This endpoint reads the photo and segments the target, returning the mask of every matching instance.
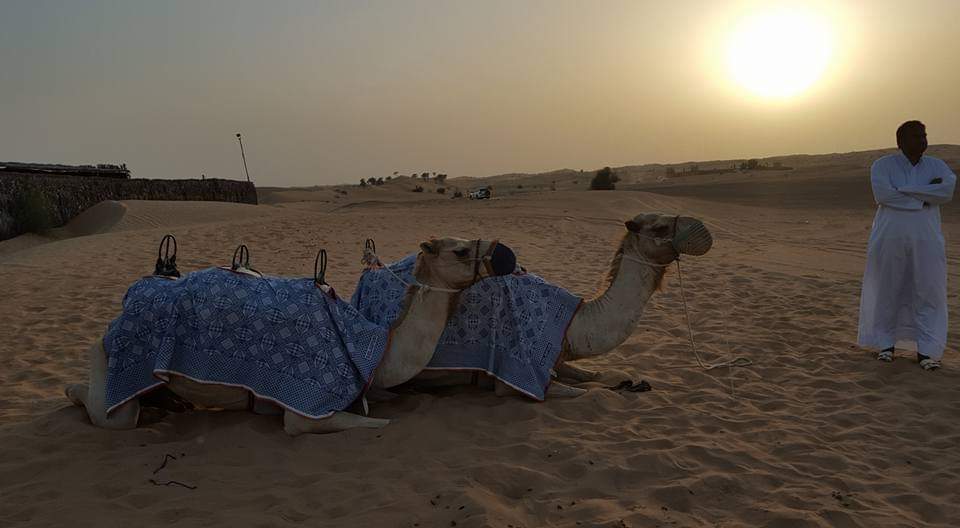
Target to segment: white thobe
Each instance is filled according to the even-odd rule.
[[[946,260],[939,205],[951,201],[957,177],[942,160],[924,155],[915,167],[901,152],[878,159],[871,167],[871,183],[878,207],[869,241],[861,297],[858,341],[861,346],[882,349],[894,346],[915,345],[918,352],[937,360],[942,358],[947,335]],[[931,184],[934,178],[941,178],[943,183]]]

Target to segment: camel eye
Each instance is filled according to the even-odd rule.
[[[460,249],[454,250],[454,254],[458,257],[462,258],[467,256],[469,253],[469,249],[465,248]]]

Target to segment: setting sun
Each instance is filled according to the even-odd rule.
[[[792,10],[778,10],[759,13],[742,20],[730,35],[727,51],[727,65],[733,79],[753,94],[764,98],[779,99],[791,97],[800,94],[811,86],[821,77],[831,56],[832,46],[828,26],[823,19],[807,12]]]

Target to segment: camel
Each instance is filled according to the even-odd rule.
[[[609,352],[624,342],[633,332],[651,296],[660,288],[666,268],[683,254],[698,256],[707,253],[712,245],[712,236],[701,221],[691,217],[647,213],[640,214],[625,222],[626,232],[619,243],[606,274],[602,291],[594,298],[584,302],[573,317],[563,342],[561,356],[555,368],[558,377],[579,382],[597,379],[601,374],[574,366],[569,361],[598,356]],[[414,379],[430,386],[446,386],[470,383],[470,374],[425,371]],[[547,389],[546,396],[567,398],[581,396],[586,390],[555,381]],[[494,384],[497,395],[502,396],[518,393],[507,385],[498,381]]]
[[[402,314],[392,326],[389,345],[371,383],[374,388],[385,389],[404,383],[420,372],[429,362],[451,311],[456,305],[458,292],[479,279],[490,275],[494,271],[477,263],[492,252],[497,242],[444,238],[421,243],[413,275],[416,282],[407,287]],[[139,399],[135,398],[119,406],[107,416],[105,401],[107,356],[101,337],[90,348],[91,367],[88,384],[72,384],[65,389],[66,396],[76,405],[83,407],[94,426],[110,429],[134,429],[137,425],[141,407]],[[264,414],[279,414],[280,407],[260,399],[251,409],[249,391],[242,387],[197,382],[172,373],[165,386],[178,396],[200,407],[228,410],[250,410]],[[292,436],[307,433],[329,433],[355,428],[379,428],[387,425],[390,421],[341,411],[327,418],[310,419],[283,408],[284,431]],[[260,273],[247,269],[239,269],[254,276]]]

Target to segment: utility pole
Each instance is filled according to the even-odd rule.
[[[240,144],[242,158],[246,176],[248,182],[250,182],[249,172],[248,171],[242,142],[242,138],[240,133],[236,133],[236,136]]]

